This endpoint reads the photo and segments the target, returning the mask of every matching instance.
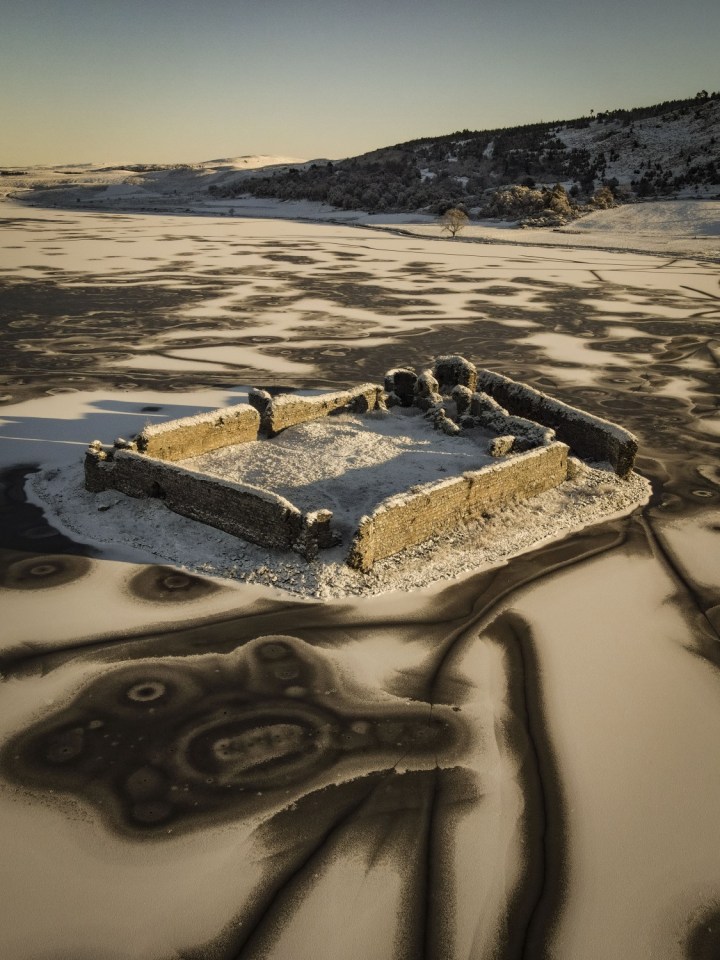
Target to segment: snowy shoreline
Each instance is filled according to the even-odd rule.
[[[319,558],[309,563],[297,555],[255,546],[226,533],[169,512],[158,500],[135,500],[111,490],[95,495],[84,490],[82,464],[76,463],[32,474],[25,485],[29,501],[42,508],[50,524],[74,540],[101,549],[104,555],[117,559],[143,554],[149,562],[169,562],[189,572],[232,581],[268,586],[308,598],[327,599],[375,595],[393,591],[413,591],[505,562],[510,558],[595,524],[627,515],[648,501],[651,490],[649,482],[637,473],[622,481],[609,468],[580,466],[576,477],[541,495],[494,512],[484,520],[462,527],[375,564],[371,573],[364,574],[345,565],[348,544],[322,552]]]
[[[720,264],[720,200],[681,198],[657,201],[643,201],[585,215],[564,227],[524,227],[505,221],[472,221],[462,233],[452,239],[442,233],[436,217],[417,214],[368,214],[362,211],[342,211],[320,203],[247,199],[230,202],[208,201],[197,198],[162,206],[135,205],[122,198],[75,205],[69,202],[41,203],[13,195],[2,202],[27,210],[65,211],[75,214],[116,214],[120,216],[147,216],[229,220],[279,220],[305,224],[332,225],[372,230],[382,234],[457,244],[492,244],[550,249],[595,250],[610,253],[669,256]],[[677,234],[677,223],[685,224],[685,233]]]

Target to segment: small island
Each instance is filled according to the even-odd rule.
[[[570,406],[531,387],[477,366],[459,355],[441,356],[420,372],[405,367],[389,370],[382,385],[365,383],[347,390],[308,396],[251,389],[247,403],[146,427],[134,440],[119,439],[111,446],[93,440],[85,455],[85,487],[94,493],[112,489],[136,498],[156,498],[174,512],[261,546],[298,553],[310,562],[326,549],[343,545],[347,565],[367,574],[376,562],[555,487],[577,474],[581,462],[603,466],[621,478],[630,477],[638,447],[637,439],[624,428]]]

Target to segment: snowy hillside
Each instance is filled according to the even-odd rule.
[[[600,116],[583,129],[565,125],[556,129],[555,135],[569,152],[586,150],[604,181],[617,180],[620,185],[635,188],[639,195],[664,192],[669,193],[720,183],[720,99],[716,99],[688,108],[672,110],[657,116],[634,120]]]
[[[573,201],[584,202],[606,184],[619,202],[635,198],[688,196],[709,197],[720,196],[720,93],[703,93],[693,98],[630,110],[617,110],[563,122],[541,123],[489,131],[459,133],[411,141],[332,164],[317,162],[302,170],[268,172],[249,183],[238,178],[215,188],[218,196],[232,197],[250,193],[256,196],[325,202],[340,208],[373,211],[423,211],[437,213],[451,205],[463,204],[467,210],[498,216],[489,206],[494,191],[512,185],[536,190],[561,184]]]
[[[482,132],[465,131],[438,137],[419,139],[344,160],[300,160],[286,156],[250,155],[217,159],[190,165],[80,165],[0,171],[0,194],[44,205],[136,210],[143,212],[215,212],[236,215],[242,208],[249,215],[254,204],[266,208],[268,199],[307,211],[296,215],[322,219],[343,212],[368,215],[435,216],[456,205],[465,209],[471,216],[538,227],[561,227],[582,215],[639,199],[720,199],[720,93],[702,93],[692,99],[627,110],[616,110],[562,122],[546,122]]]

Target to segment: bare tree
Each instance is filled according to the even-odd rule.
[[[466,213],[457,208],[450,208],[441,216],[440,221],[442,225],[442,232],[446,231],[454,238],[460,230],[467,226],[469,219]]]

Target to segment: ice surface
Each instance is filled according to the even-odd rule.
[[[0,456],[3,474],[3,742],[58,720],[76,695],[124,670],[202,671],[207,697],[162,728],[178,734],[162,753],[188,770],[187,738],[215,701],[218,677],[229,672],[242,703],[255,683],[237,664],[266,635],[288,634],[320,672],[304,692],[296,682],[286,699],[353,720],[339,763],[280,797],[254,795],[255,813],[224,815],[182,832],[173,823],[140,836],[86,794],[7,774],[0,797],[3,850],[12,869],[2,878],[2,957],[156,960],[167,955],[239,955],[260,903],[265,939],[246,954],[296,960],[312,941],[314,960],[390,956],[401,942],[411,955],[499,956],[513,931],[531,935],[514,952],[563,960],[675,960],[717,953],[717,811],[720,793],[717,662],[720,583],[717,397],[718,275],[718,243],[699,203],[687,206],[688,223],[638,229],[658,206],[639,203],[621,215],[636,219],[603,231],[611,212],[571,234],[473,226],[471,236],[505,242],[475,243],[438,238],[436,225],[388,225],[388,231],[219,216],[140,216],[4,207],[0,238],[5,305]],[[267,551],[245,551],[179,516],[174,527],[162,505],[82,491],[81,456],[88,440],[130,436],[146,425],[245,400],[237,384],[338,389],[451,349],[630,429],[641,438],[639,469],[653,481],[652,502],[627,515],[649,493],[645,481],[626,485],[601,470],[583,475],[585,482],[431,545],[399,562],[383,561],[366,583],[334,560],[325,567],[285,566]],[[420,763],[406,743],[377,765],[347,758],[346,749],[382,711],[453,716],[460,742]],[[164,371],[163,353],[199,349],[214,350],[215,371]],[[275,356],[314,367],[313,374],[271,373]],[[247,371],[223,362],[223,348],[250,349]],[[627,495],[614,521],[601,513],[620,489]],[[54,558],[66,582],[44,580]],[[32,571],[21,587],[12,578],[18,567]]]

